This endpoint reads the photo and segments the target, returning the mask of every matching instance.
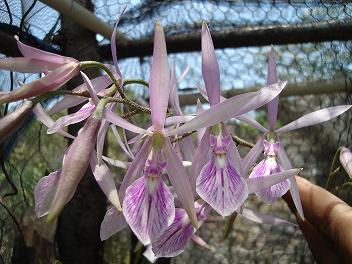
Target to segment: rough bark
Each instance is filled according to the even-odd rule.
[[[94,178],[90,169],[88,169],[85,175],[80,183],[72,200],[67,204],[60,217],[58,223],[58,227],[56,236],[58,247],[59,260],[64,264],[76,263],[102,263],[102,243],[99,236],[100,225],[105,213],[105,197],[99,188]],[[95,34],[85,29],[63,16],[61,18],[61,31],[63,42],[63,50],[65,55],[81,60],[100,60],[96,51],[97,46]],[[71,89],[82,83],[81,77],[77,77],[67,84]],[[77,2],[89,9],[93,11],[93,6],[90,0],[82,0]],[[70,126],[69,131],[74,136],[82,126],[82,123],[76,125]],[[91,79],[99,75],[99,71],[94,69],[85,71]],[[75,112],[77,109],[70,109],[69,113]]]

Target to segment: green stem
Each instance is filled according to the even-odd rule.
[[[170,142],[173,143],[174,143],[191,135],[196,132],[196,130],[192,130],[192,131],[186,133],[182,135],[177,137]]]
[[[115,86],[116,86],[117,90],[122,98],[124,99],[126,96],[124,93],[120,84],[108,67],[106,66],[102,63],[94,61],[85,61],[79,63],[81,69],[96,67],[99,68],[105,72],[110,78]],[[119,79],[120,81],[122,80],[120,79]]]
[[[83,61],[85,62],[80,62],[80,66],[82,69],[86,68],[97,67],[105,71],[113,82],[113,83],[116,87],[120,95],[123,100],[123,103],[127,104],[139,111],[144,112],[150,114],[150,109],[144,107],[136,103],[127,97],[124,93],[121,86],[120,85],[112,73],[108,68],[108,67],[101,63],[94,61]],[[133,80],[134,84],[136,82],[140,82],[140,80]]]
[[[144,86],[148,88],[149,88],[149,83],[141,79],[126,79],[128,80],[124,80],[123,85],[124,88],[126,85],[133,84],[139,84]]]
[[[339,167],[336,169],[334,169],[338,160],[339,155],[342,147],[339,147],[335,153],[332,161],[328,177],[326,185],[326,187],[327,191],[330,187],[332,179],[337,173],[340,167]]]
[[[137,110],[133,110],[129,112],[124,114],[125,115],[120,116],[124,119],[126,119],[135,115],[139,113],[139,111]]]
[[[254,146],[254,144],[247,141],[235,135],[232,135],[232,139],[238,144],[236,145],[242,145],[249,148],[253,148]]]

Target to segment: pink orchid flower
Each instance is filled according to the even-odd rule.
[[[9,58],[1,59],[0,62],[0,69],[28,73],[47,73],[44,77],[26,84],[15,90],[10,92],[5,92],[0,94],[0,104],[11,102],[40,95],[57,89],[79,73],[79,63],[76,59],[62,56],[37,49],[21,43],[16,35],[17,44],[19,49],[24,57]]]
[[[263,186],[269,186],[275,183],[272,179],[278,180],[282,175],[278,174],[272,175],[270,180],[271,184],[265,183],[256,179],[250,182],[244,178],[245,174],[242,168],[242,161],[236,146],[233,141],[231,136],[222,122],[207,128],[201,140],[193,161],[193,169],[192,180],[196,187],[196,191],[202,199],[212,206],[213,209],[223,216],[227,216],[238,210],[250,193],[254,192],[253,188],[260,190],[264,188]],[[220,79],[219,66],[216,59],[214,48],[210,33],[207,25],[203,22],[202,33],[202,70],[208,99],[212,110],[225,102],[223,100],[220,104]],[[283,87],[286,84],[277,82],[270,85]],[[247,100],[248,94],[244,94],[237,97]],[[236,104],[230,107],[236,107]]]
[[[249,171],[252,165],[259,157],[263,150],[265,158],[253,169],[249,177],[254,179],[262,178],[272,172],[279,172],[285,169],[291,169],[292,165],[282,144],[279,137],[283,133],[295,130],[300,128],[322,123],[338,116],[351,108],[351,105],[342,105],[334,107],[325,108],[305,115],[290,123],[280,128],[275,128],[277,117],[279,98],[277,97],[268,104],[268,111],[269,129],[265,128],[255,120],[247,115],[243,115],[236,118],[248,124],[264,133],[268,140],[265,140],[263,136],[249,152],[243,161],[243,167],[245,174]],[[291,193],[294,203],[301,218],[304,219],[304,215],[295,178],[291,177],[288,179],[257,193],[257,195],[265,201],[271,203],[284,194],[289,188]],[[278,79],[276,70],[275,55],[273,47],[269,55],[268,68],[268,76],[267,80],[268,84],[276,83]]]

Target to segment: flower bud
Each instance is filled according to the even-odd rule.
[[[101,120],[94,117],[94,115],[88,118],[83,128],[80,129],[77,136],[69,148],[63,160],[63,165],[60,178],[56,192],[49,211],[47,222],[51,222],[56,219],[61,212],[63,208],[73,195],[79,183],[83,177],[88,167],[91,153],[94,147]]]
[[[342,147],[340,153],[340,157],[339,155],[340,162],[343,167],[351,179],[352,177],[352,155],[351,151],[347,148],[346,147]]]

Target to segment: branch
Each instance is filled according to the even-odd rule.
[[[339,21],[326,21],[293,25],[291,24],[269,25],[242,27],[219,31],[212,31],[212,38],[216,49],[233,48],[256,46],[262,46],[274,44],[277,45],[311,42],[315,43],[320,42],[336,40],[352,40],[352,20],[343,21]],[[193,33],[182,34],[166,37],[168,53],[175,53],[200,51],[201,40],[201,36],[199,32]],[[146,39],[117,41],[119,58],[138,57],[151,56],[153,49],[153,38]],[[111,53],[110,44],[102,45],[99,51],[100,55],[106,60],[111,60]]]
[[[313,95],[328,94],[339,93],[343,93],[351,89],[352,89],[352,83],[347,79],[340,78],[338,79],[324,81],[306,82],[298,84],[287,84],[284,90],[281,92],[280,97],[294,96]],[[199,93],[189,93],[185,94],[179,94],[179,101],[181,106],[190,105],[196,105],[198,97],[202,103],[206,102],[202,95]],[[253,88],[235,89],[237,88],[229,89],[223,89],[225,90],[222,94],[225,98],[229,98],[237,95],[249,92],[253,92],[258,91],[260,87],[251,87]],[[184,88],[184,90],[196,90],[193,88]]]

